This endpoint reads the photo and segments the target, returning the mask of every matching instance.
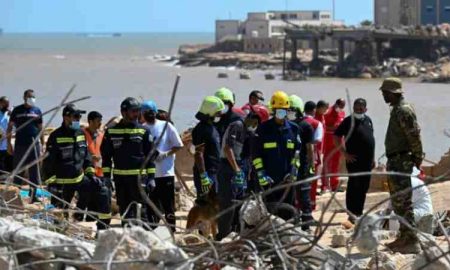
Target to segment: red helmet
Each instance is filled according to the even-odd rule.
[[[245,117],[246,115],[246,113],[240,108],[234,107],[233,106],[232,111],[242,117]]]
[[[262,123],[268,120],[269,120],[270,116],[269,110],[264,106],[262,105],[257,104],[257,105],[250,106],[250,113],[252,113],[256,114],[259,118],[261,122]]]

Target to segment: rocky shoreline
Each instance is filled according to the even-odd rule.
[[[425,62],[417,58],[408,58],[404,59],[396,58],[388,58],[378,65],[366,65],[364,59],[358,59],[364,56],[351,55],[347,55],[343,66],[338,69],[338,59],[337,52],[332,50],[320,51],[318,61],[312,61],[312,50],[299,50],[297,54],[301,72],[290,72],[282,79],[289,80],[302,80],[309,76],[314,77],[333,77],[356,78],[367,79],[393,76],[413,78],[419,78],[422,82],[431,83],[450,83],[450,56],[446,56],[441,58],[435,62]],[[195,67],[199,66],[220,67],[231,67],[246,70],[261,70],[282,69],[283,63],[283,53],[267,54],[261,54],[247,53],[236,51],[230,51],[234,46],[228,46],[226,50],[216,46],[205,44],[201,45],[184,45],[180,46],[177,56],[170,59],[175,65],[183,67]],[[286,59],[290,59],[290,52],[287,52]],[[266,76],[267,79],[273,79],[272,76]]]

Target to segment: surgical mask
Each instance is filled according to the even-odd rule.
[[[253,133],[257,130],[257,126],[248,126],[247,129],[248,131]]]
[[[36,102],[36,98],[32,97],[30,97],[26,99],[26,103],[30,106],[34,106]]]
[[[225,107],[222,111],[222,114],[225,114],[229,112],[230,108],[228,105],[225,105]]]
[[[296,112],[294,111],[289,111],[287,115],[287,118],[292,121],[296,120],[297,116],[296,118]]]
[[[339,113],[343,111],[343,109],[338,107],[334,110]]]
[[[217,117],[214,117],[213,121],[214,123],[218,123],[221,119],[221,117],[219,116],[215,116]]]
[[[364,112],[363,114],[353,113],[353,117],[356,119],[360,120],[364,118],[365,116]]]
[[[79,130],[81,128],[80,126],[80,122],[78,121],[72,121],[71,125],[70,126],[71,129],[75,130]]]
[[[277,109],[275,113],[275,117],[280,120],[284,120],[285,119],[287,115],[287,111],[284,109]]]

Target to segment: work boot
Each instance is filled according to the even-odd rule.
[[[404,238],[398,237],[400,238],[398,238],[394,241],[390,243],[385,244],[386,247],[391,250],[395,249],[395,248],[403,246],[407,244]]]
[[[405,244],[401,246],[397,246],[391,249],[394,253],[397,252],[403,254],[417,254],[421,252],[422,250],[419,242],[411,242],[405,241]]]

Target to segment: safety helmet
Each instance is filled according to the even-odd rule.
[[[150,100],[143,102],[141,108],[141,110],[142,112],[147,111],[158,112],[158,110],[155,102],[151,100]]]
[[[140,102],[136,99],[132,97],[127,97],[127,98],[123,100],[120,106],[121,110],[121,111],[125,111],[133,109],[140,109]]]
[[[302,99],[296,95],[291,95],[289,98],[290,104],[290,108],[300,110],[303,114],[304,108],[304,103]]]
[[[272,110],[281,109],[288,109],[290,108],[290,104],[289,97],[285,92],[281,91],[276,91],[273,95],[271,99],[270,105]]]
[[[227,88],[223,87],[216,91],[215,96],[222,100],[224,102],[230,102],[233,104],[235,103],[234,96],[231,90]]]
[[[257,104],[250,107],[250,113],[252,113],[256,114],[259,118],[261,122],[262,123],[268,120],[269,120],[270,115],[269,111],[265,106]]]
[[[219,98],[215,96],[209,96],[205,97],[200,107],[199,112],[203,114],[207,115],[211,117],[215,116],[219,111],[220,113],[223,109],[224,111],[225,106],[222,100]]]

